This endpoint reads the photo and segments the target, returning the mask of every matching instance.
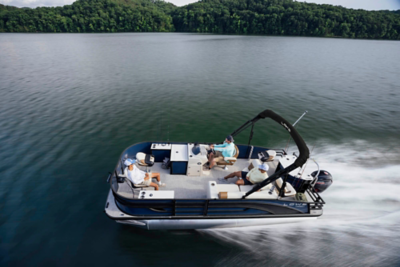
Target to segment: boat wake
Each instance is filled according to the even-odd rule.
[[[217,241],[239,247],[242,252],[236,255],[221,260],[217,265],[249,265],[256,266],[275,265],[293,265],[298,266],[323,265],[334,266],[365,265],[394,266],[400,264],[398,253],[400,249],[400,178],[400,153],[394,149],[390,152],[380,149],[361,141],[357,141],[339,146],[330,146],[326,145],[314,150],[312,157],[316,159],[322,169],[331,172],[334,181],[331,187],[321,195],[326,202],[323,215],[316,220],[300,223],[229,229],[200,230],[202,234],[214,237]]]

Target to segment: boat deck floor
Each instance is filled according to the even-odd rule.
[[[246,159],[238,159],[234,165],[228,166],[228,170],[226,170],[220,166],[215,166],[209,171],[203,171],[204,175],[195,177],[183,175],[171,175],[169,169],[164,169],[161,167],[161,163],[155,163],[151,168],[147,168],[152,172],[156,172],[160,173],[162,182],[166,184],[165,188],[160,186],[160,190],[173,190],[175,195],[175,199],[203,199],[207,198],[206,193],[207,192],[206,187],[209,181],[215,181],[219,184],[234,184],[237,180],[237,178],[230,178],[227,182],[217,180],[233,172],[244,170],[247,168],[251,161]],[[132,197],[132,190],[125,182],[119,185],[118,193],[127,197]],[[269,167],[268,174],[269,176],[274,173],[279,162],[277,161],[268,162]],[[147,169],[144,167],[139,167],[143,170]]]

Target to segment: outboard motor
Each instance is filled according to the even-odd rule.
[[[332,176],[329,172],[322,170],[321,170],[318,176],[317,181],[315,184],[314,189],[317,191],[315,192],[321,193],[324,191],[332,184],[333,180]],[[318,171],[314,171],[311,175],[314,177],[315,177]]]

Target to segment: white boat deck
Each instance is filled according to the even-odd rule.
[[[229,182],[220,181],[217,179],[234,172],[243,170],[247,168],[251,161],[246,159],[238,159],[234,165],[228,166],[228,170],[224,170],[224,168],[219,166],[214,166],[212,170],[203,172],[203,176],[197,176],[197,177],[182,175],[171,175],[170,170],[161,168],[161,163],[156,163],[148,170],[152,172],[159,172],[161,175],[161,181],[167,185],[164,187],[160,187],[160,190],[174,190],[174,199],[207,199],[207,187],[210,181],[215,181],[219,184],[234,184],[238,178],[232,178],[227,181]],[[125,183],[119,184],[118,194],[119,194],[125,197],[132,198],[132,189]],[[268,163],[269,167],[268,174],[269,176],[274,173],[278,164],[278,160],[274,161]],[[137,197],[139,190],[135,189],[135,196]],[[147,169],[144,167],[139,167],[143,170]]]

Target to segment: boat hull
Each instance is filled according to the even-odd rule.
[[[153,220],[116,220],[117,223],[125,224],[144,229],[151,230],[177,230],[200,229],[225,228],[243,227],[256,226],[261,226],[278,224],[289,223],[295,223],[305,221],[314,220],[318,217],[298,217],[296,218],[271,218],[249,219],[180,219],[175,219]]]
[[[105,210],[107,216],[118,223],[124,224],[148,230],[178,230],[201,229],[224,228],[260,226],[289,223],[294,223],[313,220],[317,219],[318,216],[322,215],[322,209],[312,214],[305,214],[301,216],[283,217],[255,218],[223,218],[207,219],[209,218],[199,219],[192,218],[190,219],[175,219],[171,218],[165,219],[138,219],[138,218],[125,213],[119,210],[115,202],[115,198],[110,190],[107,200]]]

